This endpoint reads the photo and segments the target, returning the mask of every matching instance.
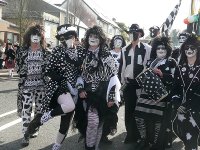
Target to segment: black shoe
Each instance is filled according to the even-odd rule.
[[[25,147],[29,145],[29,137],[24,136],[22,140],[21,145],[23,147]]]
[[[140,138],[137,142],[136,147],[135,145],[135,150],[143,150],[149,147],[149,145],[145,140],[141,139]]]
[[[34,133],[30,135],[30,138],[36,138],[38,136],[39,132],[39,127],[37,128],[36,129]]]
[[[31,135],[30,134],[30,138],[36,138],[38,136],[39,132],[40,131],[37,131]]]
[[[112,143],[112,141],[107,138],[109,137],[102,137],[100,142],[106,144],[111,145]]]
[[[85,146],[85,150],[95,150],[95,146],[91,147],[88,147],[86,144]]]
[[[30,137],[30,135],[34,134],[37,130],[39,127],[40,126],[42,125],[40,121],[40,120],[42,116],[42,114],[37,114],[35,117],[30,123],[25,134],[26,134],[26,136]]]

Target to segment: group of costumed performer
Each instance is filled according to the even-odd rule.
[[[173,121],[173,130],[178,137],[182,140],[185,146],[185,150],[198,150],[198,144],[200,129],[199,130],[200,124],[200,100],[199,102],[200,96],[200,43],[195,36],[196,35],[190,35],[187,39],[182,45],[180,49],[181,55],[179,64],[176,68],[174,76],[175,80],[172,100],[173,100],[174,105],[177,106],[177,114],[174,120]]]
[[[56,38],[62,43],[60,45],[55,47],[52,52],[51,56],[49,57],[45,72],[46,76],[50,77],[50,80],[45,87],[45,94],[42,105],[42,113],[38,114],[31,122],[25,134],[26,139],[29,139],[30,135],[34,132],[36,128],[42,125],[50,119],[56,116],[61,116],[60,127],[59,131],[57,135],[56,141],[52,149],[55,150],[60,149],[61,145],[65,138],[67,134],[75,106],[76,100],[77,100],[78,92],[75,87],[76,87],[77,81],[80,75],[81,71],[81,67],[83,60],[85,57],[85,50],[80,46],[76,46],[74,45],[77,35],[76,28],[69,24],[58,26]]]
[[[112,57],[108,48],[106,45],[106,37],[101,27],[95,26],[86,31],[85,40],[85,46],[87,54],[82,66],[82,74],[83,84],[78,86],[80,99],[85,105],[86,118],[81,120],[83,124],[86,124],[86,127],[81,129],[84,131],[80,131],[85,138],[85,150],[97,150],[99,145],[100,139],[101,139],[104,120],[108,114],[109,109],[111,109],[114,105],[118,106],[118,102],[120,99],[120,95],[119,90],[121,85],[117,76],[117,68],[115,64],[114,58]],[[86,123],[83,123],[84,119]]]

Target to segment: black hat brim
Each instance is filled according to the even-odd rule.
[[[145,36],[144,35],[144,33],[143,29],[139,29],[134,31],[139,32],[141,33],[141,37]],[[133,32],[133,30],[128,30],[130,31],[124,30],[127,34],[129,34]]]
[[[63,34],[58,35],[58,34],[55,36],[59,41],[61,36],[62,38],[62,36],[66,38],[64,39],[67,39],[71,37],[71,36],[75,36],[76,39],[77,37],[77,33],[74,31],[69,31]]]

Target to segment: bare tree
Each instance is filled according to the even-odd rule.
[[[128,27],[124,24],[126,23],[120,22],[116,22],[118,26],[123,30],[121,30],[121,34],[127,42],[128,40],[129,42],[129,39],[128,34],[124,31],[127,31]]]
[[[35,11],[31,11],[32,4],[34,3],[34,0],[7,0],[8,4],[5,8],[4,17],[4,19],[9,21],[15,24],[19,27],[19,42],[21,46],[22,40],[22,38],[25,31],[30,25],[40,20],[41,16],[39,12]]]
[[[19,7],[17,16],[18,20],[17,20],[16,24],[19,25],[20,39],[20,43],[21,45],[23,35],[26,30],[29,26],[38,22],[39,24],[41,17],[40,13],[36,11],[32,11],[31,8],[31,6],[34,2],[34,0],[19,0]]]

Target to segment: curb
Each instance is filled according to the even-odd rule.
[[[0,69],[0,77],[4,77],[5,79],[5,77],[10,78],[9,75],[9,70],[11,69]],[[13,77],[19,77],[16,71],[14,69],[13,73]]]
[[[0,71],[0,77],[5,77],[9,78],[9,76],[8,72],[4,73],[1,73]],[[17,73],[15,73],[14,72],[13,77],[19,77]]]

